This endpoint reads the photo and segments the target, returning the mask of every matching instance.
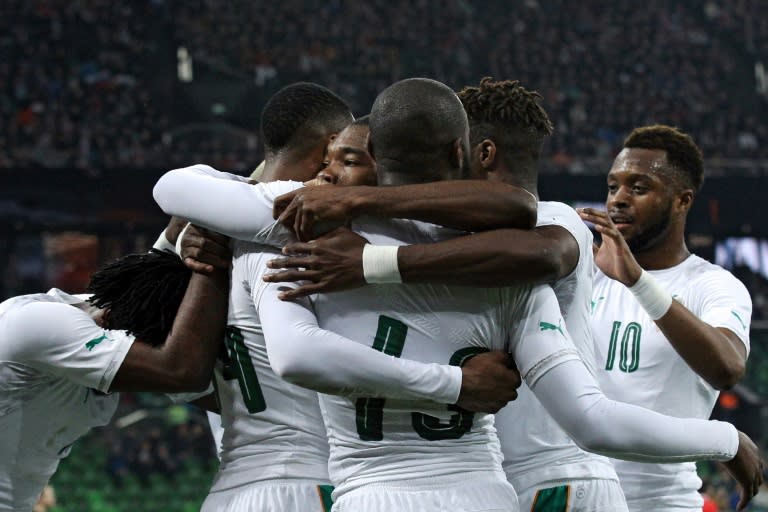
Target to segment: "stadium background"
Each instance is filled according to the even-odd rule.
[[[0,12],[0,298],[57,287],[80,293],[96,265],[121,254],[148,249],[166,222],[149,193],[155,180],[166,169],[203,161],[223,170],[246,172],[262,161],[257,122],[266,99],[279,88],[298,79],[319,82],[343,96],[358,114],[366,114],[377,92],[396,80],[411,76],[430,76],[456,88],[477,83],[482,76],[517,79],[540,92],[556,127],[542,162],[541,196],[577,204],[603,202],[605,191],[604,176],[625,134],[634,126],[659,122],[676,125],[692,134],[704,151],[707,180],[689,220],[688,246],[697,254],[730,268],[750,289],[755,307],[748,375],[732,393],[723,394],[715,416],[732,420],[765,446],[768,439],[768,206],[768,123],[768,2],[761,0],[612,0],[455,0],[284,1],[208,0],[2,0]],[[54,478],[59,511],[197,511],[217,465],[204,416],[190,407],[170,407],[162,396],[125,394],[113,424],[78,441]],[[715,465],[699,465],[722,512],[733,506],[733,486]],[[768,490],[760,494],[751,510],[768,510]]]

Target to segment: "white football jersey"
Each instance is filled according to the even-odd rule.
[[[496,424],[504,458],[503,466],[509,480],[519,493],[546,481],[599,478],[618,480],[615,470],[607,458],[581,450],[556,423],[524,382],[518,391],[519,397],[496,414]],[[555,225],[563,227],[574,237],[579,247],[579,261],[573,272],[556,282],[553,286],[567,329],[585,364],[594,373],[594,351],[590,319],[590,306],[594,268],[594,261],[592,249],[593,237],[591,232],[572,208],[564,203],[539,201],[537,226]]]
[[[84,296],[73,296],[52,288],[47,294],[24,295],[7,300],[0,305],[0,443],[0,510],[31,510],[61,459],[68,454],[73,443],[93,427],[107,424],[116,410],[119,394],[105,394],[135,338],[122,331],[107,330],[100,328],[87,313],[71,304],[84,303]]]
[[[220,467],[211,491],[220,491],[250,483],[276,479],[308,479],[322,483],[328,482],[328,444],[319,406],[317,393],[286,382],[276,375],[270,366],[260,320],[254,301],[266,284],[262,279],[265,261],[273,258],[279,254],[275,249],[247,242],[235,242],[234,249],[227,331],[222,356],[215,369],[215,385],[220,403],[223,432]]]
[[[692,370],[679,355],[643,309],[626,286],[598,272],[593,291],[593,327],[598,381],[609,398],[641,406],[670,416],[707,419],[711,414],[718,392]],[[750,296],[743,284],[727,271],[692,254],[683,262],[671,268],[648,272],[678,301],[703,321],[715,327],[727,328],[736,334],[749,351],[749,330],[752,308]],[[637,463],[615,460],[614,463],[631,510],[659,510],[675,507],[701,508],[702,500],[697,491],[701,484],[696,472],[695,463],[664,464]]]
[[[531,384],[554,366],[578,357],[566,331],[554,293],[549,286],[486,289],[432,284],[418,285],[374,285],[347,292],[322,295],[315,298],[314,304],[319,326],[392,356],[423,362],[460,365],[470,355],[489,350],[509,350],[526,381]],[[376,398],[319,395],[331,447],[329,470],[337,497],[363,485],[387,482],[435,482],[435,478],[482,472],[502,474],[501,453],[492,415],[468,413],[454,406],[424,401],[407,401]],[[375,245],[399,245],[440,239],[448,231],[418,222],[390,222],[367,219],[358,223],[357,230]]]

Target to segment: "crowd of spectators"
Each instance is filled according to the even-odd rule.
[[[738,486],[722,465],[712,462],[698,462],[697,467],[699,475],[702,479],[703,484],[700,491],[705,500],[703,512],[731,512],[736,511],[740,496]],[[763,484],[758,495],[754,497],[747,510],[751,512],[768,512],[768,484]]]
[[[106,0],[8,0],[0,4],[0,167],[73,167],[94,169],[133,166],[146,166],[161,155],[162,135],[173,126],[166,112],[154,103],[153,92],[158,85],[153,82],[153,70],[146,66],[148,57],[159,50],[148,25],[158,7],[149,2],[114,2]]]
[[[137,478],[145,485],[155,473],[171,477],[180,473],[190,465],[208,468],[215,464],[214,444],[205,415],[190,406],[174,406],[166,409],[160,408],[150,409],[163,416],[152,421],[139,423],[125,429],[118,429],[113,425],[102,430],[98,435],[108,450],[105,470],[116,485],[120,486],[126,478]],[[136,410],[136,395],[129,394],[121,397],[127,410]],[[189,418],[190,411],[195,415]]]
[[[158,166],[201,160],[241,170],[258,164],[257,145],[239,139],[237,144],[188,144],[174,136],[183,123],[166,98],[174,86],[176,46],[186,47],[195,66],[227,70],[266,96],[281,86],[300,79],[321,82],[348,99],[357,114],[366,113],[375,95],[394,80],[409,76],[431,76],[457,88],[477,82],[484,75],[517,79],[540,92],[557,128],[548,150],[550,168],[591,173],[591,159],[611,157],[624,134],[634,126],[654,122],[673,123],[694,134],[708,158],[768,158],[768,126],[760,120],[767,110],[765,98],[755,91],[754,64],[768,57],[768,17],[760,0],[710,2],[647,0],[640,10],[634,2],[544,0],[468,2],[441,2],[437,0],[353,2],[314,0],[269,3],[240,0],[142,0],[127,3],[104,0],[10,0],[0,5],[0,167],[76,167],[89,169]]]

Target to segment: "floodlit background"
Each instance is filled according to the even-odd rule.
[[[768,383],[768,182],[768,2],[764,0],[480,0],[259,1],[255,0],[1,0],[0,5],[0,299],[56,287],[80,293],[96,265],[119,255],[149,248],[166,221],[151,199],[150,188],[164,170],[199,162],[245,174],[262,161],[257,122],[266,99],[283,85],[300,80],[320,82],[345,98],[359,115],[366,114],[376,94],[395,80],[415,76],[433,77],[455,88],[477,84],[481,78],[516,79],[539,92],[556,126],[542,161],[542,197],[578,204],[601,204],[605,195],[604,176],[623,138],[634,125],[671,123],[692,134],[704,151],[707,179],[689,220],[689,247],[695,252],[732,270],[751,290],[755,308],[748,375],[734,391],[723,394],[715,415],[732,421],[766,446]],[[59,511],[197,511],[217,464],[204,415],[190,407],[170,407],[164,397],[127,393],[112,424],[77,442],[53,479]],[[710,494],[723,512],[734,506],[734,489],[716,465],[699,465]],[[750,510],[768,510],[768,497],[764,492]]]

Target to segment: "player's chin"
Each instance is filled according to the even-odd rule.
[[[636,232],[634,228],[633,224],[625,223],[616,223],[615,226],[617,230],[621,233],[624,238],[628,241],[635,236]]]

